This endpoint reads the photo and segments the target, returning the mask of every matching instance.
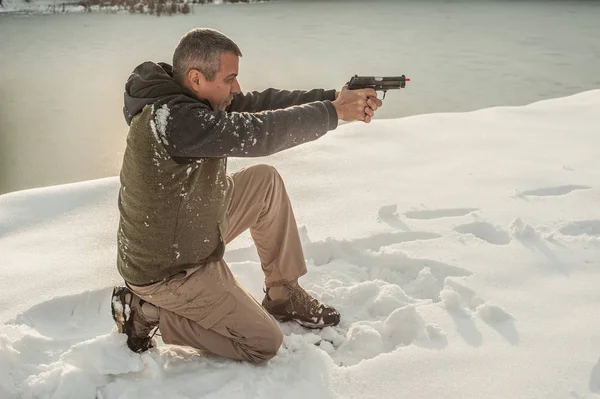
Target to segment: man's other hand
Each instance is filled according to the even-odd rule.
[[[354,121],[364,121],[365,123],[369,123],[374,115],[375,111],[382,106],[382,101],[378,99],[375,90],[368,88],[364,89],[348,90],[346,85],[340,92],[336,93],[336,100],[332,102],[337,112],[339,119],[349,122]]]

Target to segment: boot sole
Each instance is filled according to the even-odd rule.
[[[340,323],[313,323],[312,323],[294,318],[291,316],[285,316],[273,315],[273,316],[277,321],[282,322],[294,321],[295,322],[306,328],[313,329],[322,329],[326,327],[335,326]]]

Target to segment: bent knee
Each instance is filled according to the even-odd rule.
[[[280,329],[277,327],[272,331],[271,335],[265,342],[265,346],[263,349],[263,351],[269,359],[275,356],[278,352],[282,344],[283,340],[283,335]]]
[[[256,364],[261,364],[266,362],[276,356],[283,341],[283,335],[280,329],[277,327],[268,332],[267,334],[259,338],[254,345],[245,352],[248,356],[248,360]]]
[[[280,174],[274,166],[267,164],[258,164],[250,167],[254,173],[261,176],[261,177],[268,178],[280,178]]]

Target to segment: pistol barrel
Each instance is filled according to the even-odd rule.
[[[348,84],[348,88],[352,90],[366,88],[372,88],[381,91],[381,90],[386,91],[390,89],[396,89],[405,88],[407,81],[410,81],[410,78],[406,78],[405,75],[397,76],[380,77],[368,76],[362,76],[354,75]]]

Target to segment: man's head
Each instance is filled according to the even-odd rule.
[[[239,48],[233,41],[223,34],[213,29],[205,28],[199,28],[190,31],[182,38],[173,55],[173,71],[175,80],[193,92],[198,98],[208,100],[214,109],[223,110],[230,104],[233,95],[241,91],[237,78],[239,70],[239,58],[242,54]]]

